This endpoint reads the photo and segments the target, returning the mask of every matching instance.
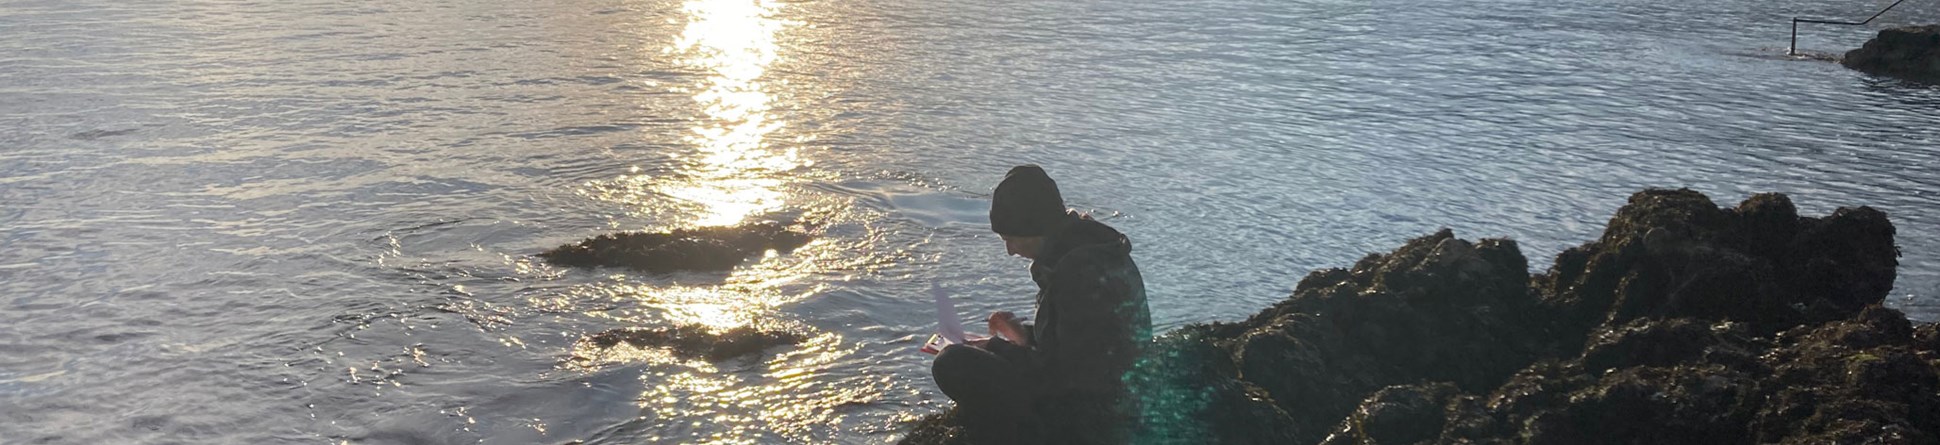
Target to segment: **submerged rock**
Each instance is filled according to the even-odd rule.
[[[1189,326],[1161,338],[1131,377],[1143,417],[1135,443],[1291,443],[1295,444],[1556,443],[1930,443],[1940,431],[1940,393],[1934,390],[1940,327],[1913,328],[1899,312],[1877,306],[1893,285],[1897,256],[1893,227],[1881,211],[1844,207],[1823,218],[1799,217],[1789,198],[1775,194],[1755,195],[1734,208],[1722,208],[1691,190],[1647,190],[1631,197],[1598,240],[1560,253],[1548,272],[1533,276],[1514,241],[1465,242],[1446,230],[1413,240],[1391,253],[1370,255],[1350,268],[1309,273],[1289,298],[1242,322]],[[933,417],[903,443],[927,444],[947,419]]]
[[[805,333],[792,329],[743,326],[719,332],[701,325],[683,325],[674,327],[650,328],[617,328],[589,335],[581,339],[582,347],[575,348],[574,361],[593,361],[599,353],[613,348],[623,343],[636,348],[667,348],[677,356],[717,361],[757,353],[774,346],[798,344],[808,338]]]
[[[603,235],[546,251],[538,256],[555,265],[592,268],[600,266],[623,267],[645,272],[656,273],[683,270],[729,270],[749,257],[772,250],[786,254],[808,243],[813,237],[804,230],[772,222],[747,225],[678,229],[667,232],[629,232]]]
[[[1862,47],[1848,52],[1842,63],[1849,68],[1872,74],[1892,76],[1911,80],[1940,83],[1940,25],[1929,25],[1895,28],[1880,31],[1877,36]]]

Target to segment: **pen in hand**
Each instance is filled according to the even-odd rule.
[[[991,314],[987,321],[989,330],[993,336],[1001,337],[1011,343],[1021,346],[1029,346],[1029,338],[1025,334],[1022,323],[1026,318],[1017,316],[1009,311],[999,311]]]

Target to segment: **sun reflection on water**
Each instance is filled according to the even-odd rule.
[[[694,88],[692,98],[700,106],[705,119],[692,128],[687,139],[699,152],[684,163],[683,173],[689,180],[655,187],[658,193],[696,206],[692,225],[707,226],[736,224],[749,217],[780,209],[786,198],[781,174],[805,165],[794,148],[776,151],[767,138],[785,125],[772,112],[773,96],[762,79],[778,56],[777,34],[790,23],[779,18],[779,5],[765,0],[701,0],[684,3],[683,10],[689,20],[681,34],[664,52],[678,56],[682,65],[705,72],[707,76]]]
[[[608,319],[623,327],[701,326],[718,334],[739,328],[790,324],[808,333],[798,345],[770,347],[760,355],[718,362],[672,354],[666,349],[618,344],[608,348],[579,341],[567,366],[587,372],[611,365],[644,366],[644,392],[637,398],[647,439],[697,443],[765,443],[834,436],[846,409],[880,400],[890,384],[886,376],[831,376],[827,373],[863,346],[836,333],[801,326],[779,312],[782,307],[824,292],[827,285],[813,278],[834,271],[868,271],[882,258],[852,254],[859,246],[822,238],[787,254],[753,259],[722,276],[692,275],[644,278],[621,275],[568,290],[563,302],[533,301],[534,305],[582,305],[584,315]],[[782,60],[784,31],[801,24],[784,19],[783,4],[767,0],[694,0],[683,3],[684,26],[662,53],[700,78],[674,90],[690,97],[699,113],[683,140],[691,150],[669,171],[635,172],[614,181],[592,184],[596,197],[651,211],[668,226],[724,226],[785,212],[806,212],[804,219],[827,225],[851,217],[840,203],[813,202],[790,189],[813,163],[785,143],[775,143],[786,124],[777,108],[809,84],[771,81],[770,67]]]
[[[832,365],[834,358],[854,351],[853,344],[846,344],[838,334],[824,332],[804,342],[793,352],[784,353],[767,360],[764,365],[768,370],[758,375],[716,372],[715,365],[699,361],[682,362],[673,371],[647,376],[654,383],[637,399],[643,412],[662,420],[663,434],[680,434],[681,430],[704,430],[709,432],[682,437],[684,443],[737,444],[742,443],[773,443],[780,437],[808,437],[817,428],[833,424],[839,416],[837,408],[846,404],[867,402],[880,398],[879,387],[868,385],[818,387],[803,377]]]

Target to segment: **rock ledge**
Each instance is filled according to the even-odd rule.
[[[1862,47],[1848,52],[1842,63],[1849,68],[1871,74],[1891,76],[1911,80],[1940,84],[1940,25],[1928,25],[1888,29],[1880,31],[1877,36]]]

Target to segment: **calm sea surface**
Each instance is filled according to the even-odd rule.
[[[1058,179],[1071,206],[1092,210],[1133,237],[1159,325],[1238,319],[1284,296],[1309,269],[1342,265],[1444,226],[1467,238],[1514,237],[1542,270],[1558,250],[1592,239],[1629,193],[1644,187],[1695,187],[1727,206],[1760,191],[1789,192],[1807,215],[1846,205],[1874,205],[1894,217],[1904,254],[1891,304],[1927,321],[1940,317],[1940,89],[1863,76],[1831,63],[1783,58],[1790,15],[1861,19],[1886,2],[1813,0],[1152,1],[1148,2],[597,0],[570,2],[102,1],[0,0],[0,443],[879,443],[896,439],[900,423],[948,405],[928,379],[928,357],[912,351],[935,323],[925,291],[932,282],[954,289],[967,319],[995,309],[1027,310],[1033,285],[984,224],[988,191],[1012,163],[1041,163]],[[730,273],[657,275],[548,268],[531,254],[598,233],[801,217],[827,222],[821,240],[798,252],[754,261]],[[616,350],[573,361],[577,339],[608,328],[697,323],[718,328],[777,322],[813,333],[802,345],[720,362],[683,359],[655,350]],[[1876,28],[1809,27],[1800,36],[1803,50],[1828,54],[1859,46]],[[1882,18],[1886,25],[1940,21],[1940,8],[1917,0]]]

